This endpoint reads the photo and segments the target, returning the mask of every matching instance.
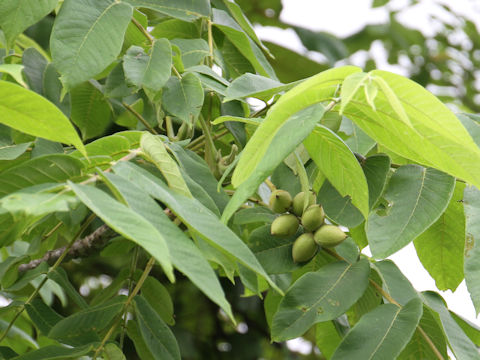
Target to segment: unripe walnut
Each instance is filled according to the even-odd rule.
[[[286,212],[291,205],[292,203],[292,198],[289,192],[282,190],[277,189],[272,192],[269,201],[269,205],[272,210],[273,211],[277,213],[282,213]]]
[[[294,196],[292,208],[293,206],[293,213],[298,216],[302,216],[304,207],[305,192],[299,192],[295,197]],[[309,192],[309,198],[307,207],[311,205],[316,203],[316,196],[313,192]]]
[[[310,260],[315,254],[317,250],[317,245],[314,240],[314,237],[312,233],[306,233],[299,236],[295,241],[292,248],[292,255],[294,262],[304,262]]]
[[[323,208],[319,205],[315,204],[308,207],[303,214],[301,220],[303,227],[308,231],[314,231],[318,229],[324,223],[325,215]]]
[[[299,226],[299,222],[296,216],[290,214],[286,215],[282,215],[278,217],[272,222],[271,227],[271,234],[278,236],[291,236],[295,234]]]
[[[324,225],[317,230],[314,235],[314,239],[317,244],[323,247],[332,247],[336,246],[345,240],[347,236],[339,227],[332,225]]]

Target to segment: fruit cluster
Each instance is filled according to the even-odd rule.
[[[274,212],[282,214],[273,221],[271,225],[271,234],[277,236],[291,236],[295,235],[301,223],[305,232],[295,239],[292,249],[292,255],[294,262],[304,262],[309,260],[316,254],[318,246],[327,247],[333,247],[341,243],[347,236],[339,227],[323,223],[325,219],[325,214],[321,205],[316,204],[316,195],[310,191],[308,194],[308,200],[305,199],[306,194],[303,192],[298,193],[292,200],[290,193],[284,190],[277,189],[272,192],[269,201],[269,206]]]

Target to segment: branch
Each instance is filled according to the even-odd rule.
[[[108,240],[112,238],[114,233],[108,226],[104,224],[88,235],[74,242],[70,249],[69,249],[65,258],[67,261],[75,258],[86,257],[104,247]],[[62,255],[66,248],[64,245],[63,247],[46,252],[42,258],[33,260],[28,263],[20,265],[18,271],[23,272],[33,269],[40,265],[42,262],[46,262],[50,265],[53,265],[58,258]]]

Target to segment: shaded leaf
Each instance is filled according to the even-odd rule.
[[[32,351],[17,357],[14,359],[23,360],[47,360],[60,359],[58,360],[67,359],[77,359],[80,357],[89,353],[93,350],[94,346],[91,344],[87,345],[78,347],[66,347],[55,345],[48,345],[37,350]]]
[[[121,49],[125,33],[133,12],[133,8],[125,2],[119,2],[112,0],[66,0],[63,4],[60,11],[55,20],[51,36],[50,47],[54,64],[58,71],[62,74],[61,81],[68,91],[76,85],[89,79],[99,73],[115,60]]]
[[[210,5],[208,0],[197,0],[193,2],[189,0],[127,0],[125,1],[136,7],[142,7],[158,11],[169,16],[187,21],[192,21],[199,17],[208,17],[210,14]]]
[[[455,290],[463,279],[465,238],[465,216],[462,202],[465,183],[457,182],[449,204],[443,213],[434,224],[414,240],[415,249],[422,264],[435,281],[436,286],[440,290]]]
[[[464,191],[464,207],[466,227],[466,235],[464,265],[465,281],[477,314],[480,312],[480,191],[475,187],[471,186],[467,186]]]
[[[35,297],[30,303],[25,305],[25,309],[27,312],[30,318],[35,325],[44,335],[48,335],[48,334],[54,325],[64,318],[61,316],[50,307],[45,304],[41,299]]]
[[[447,206],[453,192],[455,179],[448,175],[432,168],[426,168],[416,165],[406,165],[397,169],[390,179],[383,197],[387,203],[385,210],[386,214],[375,212],[371,213],[366,224],[366,232],[372,253],[376,257],[387,257],[402,248],[422,233],[438,219]]]
[[[343,313],[360,298],[367,286],[370,269],[368,261],[364,259],[354,264],[349,264],[345,262],[337,262],[324,266],[315,272],[309,272],[297,280],[288,290],[280,303],[278,310],[273,319],[272,330],[272,338],[276,341],[294,338],[302,335],[314,324],[318,322],[335,319]]]
[[[193,73],[188,73],[183,76],[181,80],[176,77],[171,77],[166,84],[162,96],[162,105],[166,111],[188,123],[192,123],[199,115],[204,99],[204,92],[200,81]]]
[[[403,350],[410,340],[419,322],[422,315],[422,303],[420,299],[416,298],[411,300],[403,308],[392,304],[387,304],[381,305],[369,313],[363,316],[357,324],[351,329],[333,355],[331,360],[350,359],[363,360],[394,359]]]

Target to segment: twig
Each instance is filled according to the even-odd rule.
[[[141,114],[140,114],[134,109],[129,105],[124,102],[122,102],[122,105],[139,120],[149,131],[156,135],[158,135],[158,132],[145,120]]]

